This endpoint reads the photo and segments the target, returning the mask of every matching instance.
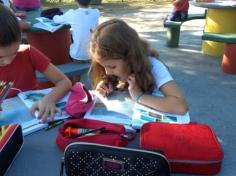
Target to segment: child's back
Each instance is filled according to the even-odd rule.
[[[95,28],[97,26],[100,14],[98,10],[99,9],[85,8],[79,8],[77,9],[72,9],[68,11],[63,15],[59,16],[58,15],[53,18],[54,21],[58,23],[66,23],[71,25],[72,29],[72,36],[73,42],[70,47],[70,55],[72,59],[79,60],[88,60],[89,58],[88,56],[89,44],[91,33]]]

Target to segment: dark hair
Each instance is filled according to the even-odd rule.
[[[5,5],[0,4],[0,46],[8,46],[15,42],[20,41],[21,39],[21,32],[18,21],[16,17],[12,11],[7,7],[3,6]]]
[[[93,57],[95,53],[100,56],[100,58],[107,60],[108,59],[122,59],[127,65],[135,76],[138,85],[142,91],[148,93],[152,92],[156,84],[153,76],[151,72],[151,67],[150,62],[148,58],[150,56],[154,56],[158,57],[158,53],[151,50],[147,41],[140,39],[136,31],[123,21],[118,19],[112,19],[101,24],[96,28],[92,35],[90,48],[90,52],[92,60],[92,63],[97,73],[92,74],[97,76],[95,83],[96,84],[104,72],[99,69],[99,65],[95,62]]]
[[[78,0],[76,1],[80,4],[78,5],[88,6],[90,4],[91,0]]]

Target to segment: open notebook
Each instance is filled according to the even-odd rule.
[[[59,24],[54,22],[53,20],[43,17],[39,17],[35,19],[40,22],[34,24],[33,27],[34,27],[46,30],[50,32],[54,32],[61,28],[63,25],[64,24]]]
[[[133,105],[133,101],[129,98],[128,92],[124,91],[116,91],[107,97],[104,97],[101,95],[96,91],[90,91],[90,92],[93,96],[94,103],[90,110],[85,114],[84,118],[99,120],[114,123],[122,124],[127,128],[125,129],[133,131],[132,124]]]
[[[30,109],[32,105],[36,102],[40,100],[53,89],[51,88],[47,88],[49,89],[35,90],[27,91],[19,93],[18,96],[28,109]],[[36,110],[35,114],[35,118],[32,119],[28,121],[23,122],[21,125],[23,130],[23,134],[26,135],[38,130],[39,130],[48,126],[48,123],[41,123],[36,117],[38,116],[38,112]],[[69,92],[68,94],[56,103],[56,106],[62,110],[62,116],[60,116],[57,114],[55,114],[54,119],[54,120],[65,119],[69,117],[69,116],[64,110],[65,106],[69,96]]]

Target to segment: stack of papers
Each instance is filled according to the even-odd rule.
[[[60,24],[56,23],[52,20],[48,18],[43,17],[39,17],[35,19],[39,21],[39,22],[34,24],[33,27],[42,29],[46,30],[50,32],[54,32],[59,29],[64,25],[62,24]]]

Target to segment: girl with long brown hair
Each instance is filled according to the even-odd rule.
[[[127,87],[130,95],[133,100],[141,104],[162,112],[172,113],[181,115],[186,113],[188,109],[186,101],[180,90],[173,79],[165,65],[159,60],[157,51],[150,49],[148,43],[140,38],[135,30],[122,20],[116,19],[112,19],[99,25],[93,33],[90,45],[90,53],[92,61],[94,82],[96,89],[102,95],[106,96],[113,92],[117,88],[117,84],[123,82]]]

